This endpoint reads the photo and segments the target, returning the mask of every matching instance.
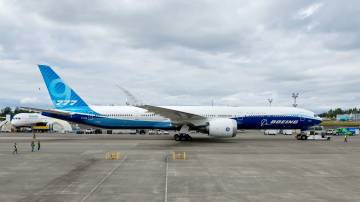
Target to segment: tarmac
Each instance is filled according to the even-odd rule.
[[[37,139],[41,141],[41,151],[31,152],[31,134],[0,134],[0,202],[25,201],[102,201],[106,202],[117,201],[129,201],[133,202],[154,201],[176,202],[203,201],[293,201],[360,201],[360,137],[351,137],[349,143],[343,143],[343,137],[333,137],[331,141],[299,141],[293,136],[265,136],[259,131],[247,131],[234,138],[226,139],[216,139],[203,136],[194,138],[192,142],[175,142],[170,135],[105,135],[45,134],[37,135]],[[118,160],[105,160],[106,152],[119,152]],[[12,154],[13,142],[17,142],[19,151],[17,155]],[[173,157],[173,152],[177,152]]]

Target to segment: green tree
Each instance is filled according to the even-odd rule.
[[[18,107],[16,107],[14,111],[14,114],[23,113],[28,113],[29,111],[21,109]]]
[[[1,115],[4,116],[8,114],[11,114],[12,116],[13,113],[11,108],[9,107],[5,107],[5,108],[1,110]]]

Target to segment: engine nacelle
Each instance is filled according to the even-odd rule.
[[[218,137],[235,137],[237,132],[237,124],[236,120],[223,118],[219,118],[215,119],[209,120],[208,131],[209,136]]]

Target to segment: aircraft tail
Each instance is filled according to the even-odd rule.
[[[82,108],[89,109],[88,105],[86,104],[84,100],[79,97],[76,92],[67,85],[52,69],[52,68],[46,65],[38,65],[41,73],[46,85],[52,101],[55,108],[61,110],[71,111],[71,109]]]

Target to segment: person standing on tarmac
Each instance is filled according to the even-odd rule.
[[[31,143],[31,148],[32,150],[30,151],[34,152],[35,144],[34,140],[32,140]]]
[[[15,142],[13,146],[14,148],[13,152],[11,153],[15,154],[18,154],[17,143]]]
[[[41,147],[40,142],[40,140],[38,140],[37,145],[37,149],[39,152],[40,149],[40,145]]]

